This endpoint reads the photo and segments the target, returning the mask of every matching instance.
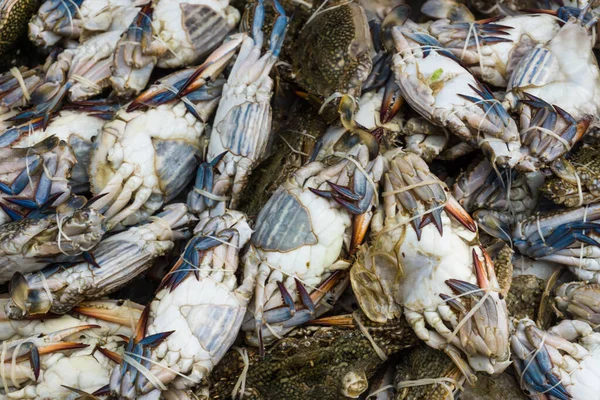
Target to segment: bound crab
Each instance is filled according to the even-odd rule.
[[[485,231],[505,241],[513,243],[520,253],[537,260],[555,262],[567,267],[581,280],[600,282],[600,276],[598,272],[600,245],[598,241],[598,234],[600,226],[597,221],[600,217],[600,203],[571,209],[555,211],[540,215],[535,215],[514,224],[508,221],[489,215],[485,219],[479,218],[479,225],[485,224]]]
[[[58,207],[56,211],[44,214],[34,213],[23,219],[0,226],[0,257],[3,266],[0,270],[0,282],[8,282],[15,273],[28,273],[38,271],[53,261],[71,261],[75,256],[82,255],[87,258],[92,258],[88,252],[99,242],[105,232],[102,226],[103,219],[101,215],[88,207],[81,207],[85,203],[77,197]]]
[[[473,76],[454,55],[431,36],[414,28],[413,24],[406,24],[392,28],[393,45],[397,53],[393,58],[393,67],[397,83],[404,98],[417,112],[434,124],[448,128],[453,133],[471,145],[480,148],[493,163],[501,166],[514,167],[521,161],[519,133],[515,122],[487,88],[476,80]],[[409,6],[399,6],[405,11],[405,22],[410,12]]]
[[[522,58],[538,45],[544,45],[554,38],[560,29],[560,19],[553,16],[542,14],[526,14],[505,17],[500,19],[495,18],[478,22],[460,22],[443,19],[434,22],[427,26],[428,32],[433,36],[447,49],[468,66],[470,71],[485,82],[498,87],[506,87],[514,70]]]
[[[185,204],[173,204],[166,207],[165,211],[157,215],[155,221],[144,225],[133,227],[128,230],[103,239],[94,249],[94,259],[69,265],[56,265],[50,266],[39,273],[25,275],[17,272],[11,279],[11,299],[5,307],[6,315],[12,319],[20,319],[30,316],[51,312],[57,314],[66,313],[84,300],[100,298],[123,286],[150,267],[157,258],[165,254],[175,246],[174,242],[185,237],[185,229],[193,218],[188,212]]]
[[[577,319],[585,321],[591,325],[596,331],[600,323],[600,284],[596,283],[589,283],[576,281],[561,284],[555,289],[555,298],[556,308],[562,316],[571,319]]]
[[[111,31],[118,31],[123,32],[129,25],[138,13],[140,5],[146,1],[132,0],[74,0],[67,2],[56,0],[45,0],[29,23],[29,38],[38,46],[48,47],[53,46],[62,40],[84,40],[92,36]]]
[[[0,134],[0,148],[9,146],[13,149],[25,149],[31,147],[36,148],[39,142],[58,143],[59,148],[69,149],[61,156],[73,163],[72,155],[76,161],[74,165],[63,172],[61,176],[55,175],[53,180],[51,194],[61,192],[86,193],[89,189],[88,169],[90,162],[90,155],[93,145],[93,141],[100,133],[106,121],[112,119],[118,105],[114,103],[108,103],[104,101],[88,101],[84,102],[71,103],[64,106],[62,110],[53,116],[44,130],[42,118],[12,127]],[[69,188],[64,184],[68,178]],[[50,171],[54,169],[47,166],[46,170]]]
[[[491,259],[479,242],[476,225],[467,213],[449,193],[448,189],[429,169],[424,161],[417,156],[397,149],[384,154],[387,164],[384,180],[383,206],[374,217],[371,225],[373,237],[371,244],[360,247],[351,273],[351,283],[360,306],[371,320],[383,322],[403,313],[419,337],[432,347],[443,350],[450,355],[470,381],[473,377],[469,366],[478,371],[494,373],[503,371],[510,363],[508,315]],[[469,364],[462,359],[463,354],[467,357]]]
[[[369,24],[362,6],[354,2],[346,2],[332,5],[323,9],[315,7],[315,11],[302,29],[296,41],[293,63],[294,73],[299,84],[312,94],[327,99],[331,95],[337,92],[355,97],[359,97],[361,93],[361,86],[368,77],[371,71],[375,54],[372,37],[369,28]]]
[[[310,163],[296,171],[294,175],[279,187],[260,212],[257,218],[250,246],[244,257],[244,265],[257,275],[254,300],[243,328],[251,342],[262,346],[266,335],[271,336],[269,328],[280,333],[290,330],[293,326],[311,319],[315,316],[315,305],[327,291],[333,290],[339,279],[327,280],[333,271],[349,268],[349,263],[340,258],[362,241],[370,220],[370,208],[377,203],[376,189],[382,170],[382,159],[376,153],[370,153],[368,146],[361,142],[358,136],[347,133],[337,141],[345,149]],[[324,285],[309,295],[307,288],[315,288]],[[355,144],[347,148],[348,142]]]
[[[119,110],[113,120],[105,124],[101,133],[96,139],[90,162],[90,185],[92,193],[107,194],[94,205],[98,209],[103,209],[109,229],[121,225],[127,226],[143,221],[155,213],[166,202],[174,198],[191,180],[204,146],[202,140],[207,121],[216,108],[224,82],[218,76],[227,59],[222,64],[209,57],[203,68],[205,78],[212,77],[213,81],[205,85],[197,86],[181,99],[176,97],[174,88],[180,87],[195,72],[192,68],[176,72],[162,79],[128,105]],[[218,49],[213,56],[220,59],[222,49]]]
[[[588,323],[581,321],[565,320],[546,331],[541,330],[530,319],[523,319],[516,324],[516,330],[511,339],[511,345],[514,357],[516,369],[520,377],[521,386],[533,397],[547,396],[551,398],[580,400],[600,398],[599,392],[600,388],[597,368],[599,356],[600,333],[596,333]]]
[[[72,309],[70,313],[59,316],[48,316],[48,318],[37,318],[18,320],[8,319],[4,312],[7,303],[11,300],[7,298],[0,300],[0,340],[12,340],[42,335],[46,335],[59,330],[74,328],[83,324],[100,326],[92,331],[88,332],[89,337],[95,335],[99,337],[122,335],[127,337],[133,334],[133,330],[143,311],[143,306],[128,300],[114,300],[104,299],[84,302]]]
[[[2,201],[0,216],[0,223],[21,220],[29,211],[63,203],[69,196],[71,190],[68,179],[76,162],[73,152],[68,144],[54,136],[50,136],[34,146],[23,148],[0,147],[0,189]]]
[[[256,277],[249,271],[245,270],[242,284],[238,285],[236,275],[239,253],[250,238],[251,231],[245,215],[236,211],[230,211],[222,215],[213,218],[205,217],[196,229],[198,233],[188,243],[179,260],[165,277],[150,306],[143,330],[148,338],[164,332],[172,332],[146,355],[147,359],[138,360],[148,369],[153,379],[136,371],[135,365],[125,362],[114,370],[111,379],[111,390],[125,398],[156,395],[168,385],[179,390],[198,385],[211,371],[236,339],[246,311],[246,307],[251,297]]]
[[[253,169],[267,154],[267,149],[271,140],[271,109],[270,102],[272,94],[273,80],[268,76],[277,60],[285,35],[287,20],[283,7],[275,0],[273,4],[279,15],[274,23],[268,51],[261,56],[263,41],[264,4],[262,0],[258,0],[255,10],[251,36],[244,33],[232,36],[224,46],[229,46],[229,58],[233,55],[238,46],[241,46],[237,59],[223,88],[223,94],[215,117],[207,154],[207,161],[198,171],[194,191],[188,196],[188,203],[194,212],[202,212],[205,208],[224,207],[227,199],[227,207],[235,210],[241,194]],[[191,92],[201,77],[202,68],[181,88],[179,94],[184,95]]]
[[[572,17],[567,21],[554,38],[544,45],[538,45],[523,56],[511,75],[504,103],[508,109],[517,111],[520,116],[521,141],[526,150],[526,156],[522,163],[525,168],[534,169],[550,163],[569,151],[581,139],[600,112],[600,71],[593,50],[594,39],[588,30],[598,21],[596,17],[587,18],[587,8],[580,12],[579,17]]]

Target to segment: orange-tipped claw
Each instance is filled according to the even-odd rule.
[[[98,347],[97,350],[102,354],[114,362],[118,364],[122,364],[123,362],[123,357],[119,354],[110,350],[106,349],[102,347]]]
[[[333,273],[315,290],[309,295],[314,304],[319,304],[323,297],[337,285],[344,281],[347,276],[346,271],[338,270]]]
[[[477,226],[475,222],[469,214],[458,202],[454,197],[448,195],[448,200],[446,205],[445,210],[449,213],[461,223],[464,227],[473,232],[477,232]]]
[[[185,83],[179,91],[178,96],[184,96],[204,86],[209,78],[213,78],[220,74],[221,72],[236,53],[237,48],[241,45],[246,35],[242,34],[234,35],[226,42],[225,42],[210,55],[203,64],[199,66]]]
[[[372,217],[372,212],[367,212],[362,214],[356,215],[354,217],[352,238],[351,239],[350,254],[354,254],[357,249],[363,242],[365,236],[370,224]]]
[[[61,351],[76,349],[80,349],[85,348],[90,346],[87,344],[75,342],[61,342],[59,343],[54,343],[42,346],[39,347],[39,354],[42,355],[51,353]]]
[[[132,307],[126,307],[124,306],[111,309],[99,307],[85,306],[80,306],[73,308],[72,312],[74,312],[86,316],[109,322],[111,322],[126,326],[132,323],[136,324],[140,315],[140,309],[136,303],[132,303]]]
[[[487,272],[487,267],[483,264],[487,263],[487,259],[486,255],[485,251],[482,247],[481,249],[483,252],[484,262],[481,261],[475,249],[472,250],[472,254],[474,263],[477,280],[478,286],[483,289],[489,288],[489,278]]]
[[[140,316],[136,329],[134,333],[134,342],[137,343],[143,339],[146,335],[146,331],[149,314],[150,306],[149,304],[145,308]]]
[[[404,103],[404,99],[400,92],[399,86],[397,85],[393,76],[391,76],[386,84],[384,95],[382,102],[380,110],[380,120],[383,125],[388,122],[396,116]]]

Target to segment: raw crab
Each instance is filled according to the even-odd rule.
[[[80,324],[76,326],[12,341],[5,344],[6,352],[2,352],[3,381],[6,392],[3,398],[10,399],[37,399],[42,398],[67,399],[79,391],[100,394],[108,382],[113,363],[110,358],[104,355],[105,349],[115,352],[123,350],[124,340],[119,336],[100,336],[93,332],[100,325]],[[97,349],[102,345],[102,350]]]
[[[515,223],[490,216],[485,219],[479,219],[479,224],[486,224],[485,231],[501,239],[512,243],[520,253],[537,260],[548,261],[558,263],[568,267],[579,279],[600,282],[599,268],[600,258],[600,244],[598,243],[600,226],[597,221],[600,217],[600,203],[576,208],[556,211],[540,215],[534,215],[526,219]]]
[[[147,0],[73,0],[68,1],[56,0],[45,0],[29,24],[29,38],[39,46],[49,47],[54,45],[62,39],[86,39],[93,35],[109,31],[118,31],[123,32],[139,12],[139,6]]]
[[[386,152],[387,172],[384,176],[383,206],[374,217],[371,225],[373,237],[371,244],[360,247],[351,272],[352,287],[362,309],[374,321],[382,322],[399,315],[403,312],[418,336],[430,346],[446,351],[463,371],[469,380],[473,379],[468,366],[462,359],[460,352],[464,353],[474,370],[495,373],[503,371],[509,364],[508,315],[491,259],[479,243],[476,225],[467,213],[449,193],[448,189],[429,169],[425,162],[416,155],[398,150]]]
[[[506,87],[513,71],[523,56],[538,45],[544,45],[555,37],[560,28],[560,20],[553,16],[541,14],[524,14],[472,23],[468,22],[455,22],[444,19],[436,21],[428,26],[429,33],[433,36],[446,48],[467,65],[472,73],[480,78],[485,82],[498,87]]]
[[[278,188],[262,209],[257,218],[250,246],[244,257],[244,267],[257,272],[257,282],[253,302],[243,329],[249,331],[247,337],[262,348],[263,336],[269,335],[269,325],[278,330],[279,324],[289,320],[288,325],[280,327],[289,330],[293,325],[307,321],[315,314],[315,303],[335,282],[331,282],[310,296],[305,288],[317,288],[333,271],[348,268],[350,263],[340,259],[344,250],[348,252],[361,242],[370,220],[370,209],[377,202],[376,193],[377,184],[382,172],[382,160],[380,156],[370,160],[368,147],[360,141],[345,152],[336,152],[320,161],[314,161],[297,170],[295,174]],[[303,308],[296,308],[295,303],[300,300]]]
[[[582,137],[600,112],[600,70],[592,50],[594,39],[589,31],[589,26],[595,24],[597,18],[585,19],[586,12],[582,11],[579,18],[571,17],[548,44],[536,46],[523,56],[511,75],[504,103],[508,109],[518,111],[520,117],[521,141],[526,150],[526,157],[521,164],[531,170],[550,163],[570,150]]]
[[[268,51],[261,56],[263,43],[264,1],[259,0],[255,12],[252,28],[252,35],[242,34],[232,36],[229,44],[231,53],[239,46],[241,46],[237,59],[223,88],[223,94],[216,113],[208,149],[207,158],[209,162],[202,165],[198,172],[195,188],[188,198],[188,203],[193,211],[200,213],[207,208],[213,208],[217,205],[224,207],[224,199],[228,199],[227,207],[235,209],[249,176],[256,165],[266,157],[271,138],[271,103],[273,80],[268,76],[277,59],[284,38],[287,21],[283,7],[275,0],[273,4],[279,15],[273,27]],[[180,94],[187,94],[194,86],[194,82],[190,81],[190,85],[181,89]]]
[[[0,8],[0,55],[4,55],[14,44],[25,30],[29,19],[35,11],[37,4],[36,0],[8,0],[1,3]]]
[[[140,360],[154,377],[151,381],[143,374],[135,372],[135,366],[125,364],[115,369],[111,381],[111,390],[126,398],[135,398],[164,390],[166,385],[179,389],[197,385],[209,374],[235,340],[243,320],[256,278],[250,271],[244,273],[243,283],[238,285],[235,272],[238,266],[238,254],[250,238],[251,231],[245,215],[236,211],[230,211],[223,215],[202,220],[197,228],[199,232],[189,242],[177,263],[165,277],[150,306],[145,332],[150,336],[164,332],[173,332],[148,354],[153,362],[149,364]]]
[[[40,119],[37,123],[28,122],[11,128],[0,134],[0,147],[9,146],[14,149],[20,149],[30,147],[53,137],[52,141],[59,140],[67,143],[77,162],[67,175],[59,178],[69,178],[70,191],[74,193],[86,193],[89,189],[88,169],[90,162],[90,155],[95,137],[99,135],[107,120],[111,120],[118,105],[99,101],[86,101],[88,102],[72,103],[64,106],[62,110],[52,117],[46,128],[44,130]],[[66,192],[67,188],[63,185],[59,188],[54,188],[50,193]],[[57,175],[53,186],[58,186]],[[66,146],[61,142],[62,147]]]
[[[16,273],[11,280],[11,300],[5,307],[6,315],[12,319],[21,319],[28,316],[50,312],[59,314],[67,312],[84,300],[99,298],[121,287],[150,267],[157,258],[165,254],[174,247],[174,241],[185,237],[185,229],[193,217],[189,214],[184,204],[173,204],[166,207],[164,213],[158,214],[154,222],[134,227],[104,239],[94,248],[94,261],[80,262],[70,266],[57,265],[48,267],[40,273],[24,275]]]
[[[2,269],[0,269],[0,282],[6,282],[10,280],[14,273],[28,273],[40,270],[53,261],[70,260],[74,257],[90,250],[99,242],[105,232],[102,226],[103,217],[95,211],[86,207],[75,210],[64,207],[59,207],[56,212],[48,215],[32,215],[19,221],[7,223],[0,227],[0,259],[2,263]]]
[[[576,319],[583,320],[590,324],[596,330],[600,324],[600,284],[596,283],[590,283],[575,281],[562,284],[555,289],[555,300],[557,308],[563,316],[569,319]]]
[[[419,342],[404,319],[389,320],[386,324],[379,324],[368,320],[359,310],[355,314],[341,315],[320,319],[314,322],[322,326],[313,326],[301,327],[296,332],[286,336],[267,349],[265,357],[261,357],[258,350],[251,348],[236,348],[229,351],[218,366],[213,370],[209,384],[208,393],[203,399],[228,398],[233,392],[244,393],[251,398],[259,398],[300,400],[312,398],[327,400],[334,400],[342,398],[358,398],[369,390],[369,383],[379,367],[383,365],[386,358],[404,349],[414,346]],[[243,373],[246,363],[250,365],[246,374]],[[238,386],[243,375],[243,386]],[[369,339],[364,332],[368,333]]]
[[[117,112],[115,119],[104,125],[102,132],[96,139],[90,162],[90,183],[93,194],[107,194],[94,205],[99,209],[105,208],[104,214],[109,228],[131,225],[143,221],[152,215],[166,202],[174,198],[191,180],[199,158],[202,154],[202,137],[208,120],[215,109],[220,96],[223,80],[218,79],[177,100],[171,90],[173,86],[180,85],[188,79],[194,70],[182,70],[166,77],[130,104]]]
[[[396,53],[393,58],[393,69],[402,94],[410,106],[434,124],[448,128],[453,133],[471,145],[480,148],[493,163],[500,166],[515,167],[521,160],[519,133],[516,124],[502,105],[497,101],[489,90],[475,79],[472,75],[451,52],[447,50],[433,37],[416,29],[409,24],[392,28],[392,34]],[[407,18],[410,11],[405,5]]]
[[[65,329],[74,328],[83,324],[100,326],[86,333],[90,336],[96,335],[102,337],[118,335],[129,336],[133,333],[133,329],[137,323],[144,307],[128,300],[103,300],[87,301],[74,308],[69,314],[65,314],[57,318],[50,316],[46,319],[40,318],[17,320],[10,320],[4,314],[5,305],[10,299],[1,299],[0,304],[0,340],[12,340],[49,334],[53,332]]]
[[[531,320],[525,319],[516,323],[516,330],[511,339],[511,345],[514,357],[516,370],[519,374],[522,387],[528,391],[532,398],[544,398],[582,400],[600,399],[600,382],[598,368],[599,359],[600,334],[593,331],[591,326],[583,321],[565,320],[546,331],[540,330]]]
[[[375,55],[368,22],[362,6],[354,2],[345,2],[317,10],[302,29],[296,41],[296,46],[294,54],[294,69],[298,83],[310,93],[322,97],[327,98],[334,93],[338,92],[356,97],[360,96],[362,84],[370,74],[372,66],[372,59]]]
[[[158,60],[158,66],[162,68],[176,68],[192,64],[200,57],[205,55],[220,44],[240,20],[240,14],[237,9],[229,5],[229,0],[158,0],[154,6],[154,12],[152,22],[152,27],[158,41],[164,49]]]
[[[5,223],[12,220],[17,221],[23,218],[23,208],[30,209],[37,209],[51,205],[59,205],[69,197],[71,191],[68,179],[76,162],[72,149],[63,141],[54,136],[50,136],[34,146],[19,149],[4,147],[0,147],[0,189],[2,201],[0,216],[0,223]],[[3,134],[2,139],[7,138]]]

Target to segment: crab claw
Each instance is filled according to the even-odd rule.
[[[198,213],[202,212],[206,208],[214,208],[219,203],[223,203],[223,200],[219,200],[219,196],[213,193],[214,186],[214,175],[215,169],[227,153],[223,152],[209,162],[204,162],[199,165],[197,171],[193,190],[188,193],[187,203],[191,211]]]
[[[458,202],[453,196],[448,196],[448,200],[444,208],[444,209],[460,222],[464,227],[473,232],[477,232],[477,226],[474,220],[469,214]]]
[[[128,302],[120,306],[118,302],[107,300],[97,300],[95,301],[89,301],[73,308],[71,312],[75,313],[104,321],[116,323],[120,325],[126,326],[132,323],[137,324],[138,321],[143,311],[142,306],[132,302]]]
[[[177,93],[181,97],[195,91],[206,84],[208,80],[214,80],[223,70],[227,64],[235,55],[238,48],[244,40],[245,34],[231,35],[228,41],[225,42],[210,55],[203,64],[201,64],[183,84]]]
[[[382,124],[384,124],[392,120],[398,113],[400,109],[404,104],[404,99],[401,94],[399,86],[397,84],[393,75],[390,75],[386,83],[385,88],[384,94],[380,111],[380,120]]]

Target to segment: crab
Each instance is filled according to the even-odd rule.
[[[293,62],[293,68],[298,83],[310,93],[323,98],[327,98],[337,92],[359,98],[362,84],[370,74],[372,66],[372,59],[375,55],[373,44],[368,22],[362,6],[354,2],[341,2],[322,9],[317,9],[301,30],[297,39]]]
[[[404,137],[404,147],[407,152],[411,152],[424,159],[428,163],[437,157],[443,155],[449,142],[449,138],[444,129],[433,124],[423,117],[414,117],[406,121],[402,130]]]
[[[450,355],[470,381],[474,378],[471,369],[493,373],[501,372],[510,364],[508,314],[491,258],[479,242],[476,224],[467,213],[450,194],[446,185],[430,172],[425,162],[416,155],[396,149],[383,154],[387,164],[384,179],[383,207],[378,210],[371,225],[373,239],[371,243],[360,247],[351,272],[351,283],[361,308],[371,320],[383,322],[403,313],[419,337],[432,347],[443,350]],[[462,353],[468,360],[468,365],[462,357]]]
[[[165,254],[173,248],[176,240],[184,238],[187,226],[193,218],[183,203],[167,205],[164,211],[156,216],[155,220],[147,224],[134,227],[103,239],[94,249],[94,259],[69,265],[52,265],[38,273],[25,275],[16,272],[11,281],[11,299],[5,307],[6,315],[12,319],[22,319],[29,316],[49,313],[64,314],[83,301],[100,298],[123,286],[150,267],[157,258]]]
[[[102,226],[103,217],[95,211],[86,207],[77,209],[68,208],[67,204],[59,206],[55,213],[48,213],[48,215],[32,215],[18,221],[6,223],[0,227],[0,260],[2,260],[2,268],[0,272],[0,282],[7,282],[12,278],[14,273],[28,273],[38,271],[53,261],[69,260],[81,254],[89,255],[88,251],[92,249],[100,240],[105,232]]]
[[[16,112],[10,112],[18,107],[23,107],[29,105],[30,95],[43,81],[43,66],[38,66],[30,69],[25,67],[13,68],[7,72],[0,74],[0,115],[3,120],[16,115]]]
[[[149,353],[149,358],[153,361],[147,367],[154,379],[150,380],[144,375],[135,372],[135,366],[124,364],[114,370],[110,389],[124,398],[136,398],[140,396],[151,396],[167,386],[177,389],[184,389],[198,385],[211,371],[235,341],[254,288],[255,276],[245,271],[242,284],[237,284],[236,272],[238,265],[238,254],[250,238],[252,232],[245,215],[236,211],[230,211],[215,218],[207,217],[200,221],[196,235],[188,243],[179,260],[165,277],[150,305],[148,317],[144,329],[147,337],[164,332],[173,332]]]
[[[89,172],[91,191],[96,194],[107,194],[93,205],[98,209],[103,209],[109,229],[120,226],[128,226],[145,220],[156,212],[162,205],[175,197],[189,182],[203,152],[202,140],[207,121],[216,108],[220,97],[223,79],[216,79],[179,100],[171,90],[173,86],[180,85],[190,77],[194,70],[189,69],[176,72],[164,78],[133,101],[118,111],[114,119],[104,125],[102,131],[95,141],[90,161]]]
[[[140,5],[146,2],[145,0],[74,0],[67,2],[59,0],[45,0],[29,23],[29,38],[39,47],[50,47],[55,45],[61,40],[85,40],[92,36],[110,31],[123,31],[127,28],[138,13]]]
[[[54,136],[50,136],[34,146],[22,148],[14,148],[0,147],[0,158],[2,167],[0,169],[0,189],[2,201],[0,216],[0,224],[21,219],[27,214],[24,210],[34,210],[63,203],[70,195],[69,177],[76,161],[72,149],[63,141]],[[34,121],[30,126],[36,126]],[[2,135],[3,139],[7,137]]]
[[[594,147],[588,146],[584,146],[571,153],[569,159],[560,158],[551,164],[550,166],[555,175],[546,181],[541,190],[544,195],[558,204],[563,204],[568,207],[577,207],[588,204],[594,203],[600,199],[600,164],[598,161],[598,150]]]
[[[522,386],[532,397],[547,396],[551,398],[581,400],[586,399],[598,399],[600,388],[597,369],[600,341],[600,333],[596,333],[589,324],[583,321],[565,320],[546,331],[540,329],[529,318],[516,322],[516,330],[511,339],[511,345],[514,356],[515,365]]]
[[[268,147],[271,141],[271,109],[270,102],[273,92],[273,81],[268,75],[277,61],[285,35],[287,20],[283,7],[276,0],[272,3],[279,14],[271,32],[269,49],[261,56],[263,41],[264,3],[259,0],[256,6],[252,27],[252,35],[240,34],[234,36],[224,46],[230,46],[229,58],[237,47],[241,46],[237,59],[223,88],[223,94],[216,113],[207,153],[208,162],[202,165],[198,172],[194,191],[188,196],[188,203],[195,212],[200,213],[207,208],[224,207],[235,209],[252,171],[267,155]],[[180,89],[180,94],[185,95],[196,86],[191,78],[189,84]]]
[[[596,283],[589,283],[576,281],[561,284],[555,289],[555,297],[556,307],[562,317],[569,319],[576,319],[585,321],[591,325],[596,330],[600,324],[600,284]]]
[[[435,38],[417,29],[410,23],[394,27],[391,32],[396,53],[392,61],[397,83],[406,102],[421,115],[436,125],[444,127],[470,145],[480,148],[493,163],[499,166],[513,167],[521,162],[520,139],[516,124],[505,109],[486,87],[479,82],[474,77],[450,51],[445,49]],[[411,9],[407,6],[403,6],[406,22]]]
[[[235,27],[240,19],[240,14],[238,10],[230,5],[228,0],[211,1],[205,0],[158,0],[154,6],[154,12],[152,22],[153,31],[157,37],[156,41],[160,43],[164,49],[158,60],[157,65],[161,68],[176,68],[192,64],[218,46]]]
[[[571,17],[551,40],[544,45],[538,45],[525,54],[515,68],[511,76],[503,104],[510,110],[518,112],[520,117],[521,141],[525,151],[525,158],[520,165],[525,168],[536,169],[549,164],[569,151],[581,139],[600,112],[600,71],[592,48],[594,40],[589,31],[590,26],[596,23],[596,17],[586,18],[587,10],[583,10],[577,17]]]
[[[69,179],[70,193],[85,193],[89,191],[89,184],[88,171],[93,141],[100,133],[104,124],[112,118],[118,106],[116,103],[107,103],[103,101],[85,101],[87,102],[72,103],[65,105],[62,110],[52,117],[46,128],[44,130],[41,119],[30,121],[10,128],[0,134],[0,147],[9,146],[13,149],[25,149],[36,145],[47,140],[55,141],[60,140],[60,145],[64,147],[68,144],[68,148],[72,151],[76,161],[68,175],[63,177]],[[59,189],[65,193],[66,189],[64,186]],[[58,188],[54,188],[52,193],[58,192]],[[58,187],[58,181],[53,184]]]
[[[51,117],[61,106],[65,98],[75,101],[85,100],[100,93],[110,85],[111,67],[116,47],[121,35],[122,31],[110,31],[95,36],[75,47],[66,49],[53,58],[51,54],[50,60],[55,59],[45,70],[44,80],[31,94],[31,108],[11,117],[12,121],[23,122],[42,117],[45,127]]]
[[[8,378],[3,380],[5,389],[4,398],[11,399],[34,399],[39,398],[70,399],[74,393],[81,394],[89,392],[101,396],[109,381],[109,375],[114,363],[110,356],[114,353],[123,353],[125,342],[121,336],[101,334],[107,330],[101,325],[80,324],[54,331],[49,326],[42,330],[46,332],[6,342],[2,358],[4,370],[2,376]]]
[[[538,45],[544,45],[554,38],[560,29],[560,20],[553,16],[542,14],[526,14],[476,22],[456,22],[443,19],[434,22],[427,27],[429,33],[437,39],[441,44],[469,67],[470,71],[486,83],[499,87],[506,87],[512,74],[522,57]]]
[[[362,241],[370,220],[370,209],[377,202],[376,193],[377,183],[382,172],[382,159],[376,154],[370,154],[368,146],[354,139],[355,145],[345,151],[337,151],[319,161],[312,162],[297,170],[295,174],[278,188],[257,216],[250,246],[243,259],[245,267],[257,272],[257,281],[253,302],[249,310],[247,319],[242,329],[247,330],[247,339],[262,348],[264,336],[269,335],[269,326],[289,320],[291,326],[314,316],[315,310],[314,299],[332,288],[322,288],[314,293],[315,297],[309,294],[306,288],[315,288],[325,281],[334,271],[349,268],[349,263],[340,258],[344,250],[348,252]],[[300,299],[302,308],[295,305]],[[326,133],[324,143],[328,142]]]
[[[357,398],[369,389],[369,381],[379,367],[384,364],[384,359],[402,350],[416,345],[418,340],[403,319],[390,320],[385,324],[372,323],[359,311],[352,315],[338,315],[314,321],[322,326],[303,327],[282,339],[268,349],[263,357],[253,348],[232,349],[225,356],[222,361],[213,371],[208,388],[196,392],[204,399],[230,398],[232,392],[242,393],[249,398],[283,398],[292,400],[318,397],[324,400],[332,400],[342,398]]]
[[[597,221],[600,216],[600,204],[591,204],[593,205],[535,215],[515,223],[498,218],[491,215],[484,219],[479,218],[479,225],[486,224],[485,231],[507,242],[511,242],[520,253],[536,260],[558,263],[570,269],[579,279],[600,282],[598,271],[600,245],[597,240],[598,236],[599,225]]]
[[[113,300],[105,299],[83,302],[68,313],[59,317],[50,315],[45,318],[41,317],[32,319],[16,320],[8,319],[4,314],[6,303],[11,300],[7,299],[0,300],[0,340],[12,340],[49,334],[53,332],[65,329],[74,328],[83,324],[90,325],[99,325],[94,330],[86,332],[88,336],[103,337],[121,335],[126,337],[131,335],[142,313],[144,307],[128,300]]]

